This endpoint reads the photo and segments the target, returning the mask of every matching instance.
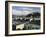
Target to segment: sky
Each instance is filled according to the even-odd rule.
[[[40,7],[29,7],[17,6],[12,6],[12,13],[13,15],[22,16],[22,15],[27,16],[25,15],[35,12],[33,13],[39,12],[40,14]]]

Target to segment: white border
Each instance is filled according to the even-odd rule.
[[[20,34],[31,33],[40,33],[41,32],[42,34],[43,30],[43,5],[37,4],[31,4],[19,3],[9,3],[8,7],[9,15],[8,14],[9,18],[9,27],[8,25],[9,32],[8,30],[9,34]],[[40,7],[41,9],[41,26],[40,30],[25,30],[21,31],[23,30],[17,31],[12,31],[12,6],[19,6],[30,7]]]

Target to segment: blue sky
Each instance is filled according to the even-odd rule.
[[[40,12],[40,7],[28,7],[18,6],[14,6],[12,7],[13,11],[12,10],[13,15],[21,15],[19,16],[24,15],[25,15],[29,14],[33,12]]]

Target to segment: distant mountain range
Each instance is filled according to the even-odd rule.
[[[40,16],[40,13],[31,13],[33,14],[29,14],[25,17],[35,16],[33,17]]]
[[[40,13],[36,12],[32,13],[31,13],[25,16],[25,17],[29,17],[33,16],[36,17],[40,17]],[[12,15],[12,17],[16,17],[16,15]],[[22,16],[17,16],[20,17],[24,17],[24,15]]]

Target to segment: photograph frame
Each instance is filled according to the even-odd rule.
[[[45,34],[45,3],[37,2],[26,2],[22,1],[24,2],[20,1],[5,1],[5,36],[13,36],[24,35],[30,35],[41,34]],[[8,19],[9,21],[8,16],[9,18],[8,13],[8,2],[14,3],[13,2],[25,3],[27,3],[31,4],[29,3],[34,4],[42,4],[43,6],[43,13],[44,11],[43,16],[44,16],[43,19],[43,25],[44,23],[43,28],[43,32],[41,33],[32,33],[20,34],[13,34],[9,35],[8,30]]]

